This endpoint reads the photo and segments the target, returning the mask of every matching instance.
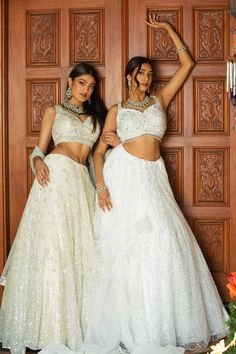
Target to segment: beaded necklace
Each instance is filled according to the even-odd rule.
[[[78,116],[83,115],[84,115],[88,112],[85,111],[83,106],[81,106],[79,107],[70,103],[69,100],[66,99],[61,105],[63,109],[64,107],[65,109],[70,111]]]
[[[136,108],[144,108],[153,98],[153,96],[145,96],[144,100],[140,102],[141,101],[134,101],[130,99],[127,100],[128,105],[132,106]]]

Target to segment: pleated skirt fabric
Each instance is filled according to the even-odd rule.
[[[119,144],[107,157],[104,167],[105,182],[110,192],[113,207],[111,212],[104,212],[97,207],[96,214],[96,227],[99,237],[102,262],[101,278],[97,291],[83,349],[86,354],[105,354],[125,352],[140,354],[158,354],[165,350],[170,353],[177,352],[182,349],[195,350],[206,348],[209,342],[224,337],[228,331],[225,321],[228,317],[202,253],[192,232],[176,202],[171,189],[163,160],[151,161],[143,160],[128,153],[123,146]]]

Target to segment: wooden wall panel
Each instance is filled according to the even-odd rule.
[[[41,10],[39,11],[35,10],[31,10],[26,12],[26,16],[27,20],[26,25],[26,50],[27,66],[56,66],[60,65],[60,44],[61,46],[60,37],[60,10]]]
[[[194,78],[194,113],[195,111],[194,119],[194,135],[195,134],[227,135],[229,134],[229,125],[228,102],[227,97],[225,93],[225,77],[220,77],[210,77]]]
[[[105,12],[105,8],[99,9],[97,8],[93,10],[89,9],[77,10],[70,10],[70,32],[71,40],[70,38],[71,48],[71,66],[81,61],[88,61],[96,65],[104,65],[104,50],[105,42],[104,44],[105,33],[104,20]]]
[[[216,218],[216,217],[208,219],[204,217],[205,218],[197,219],[193,220],[193,230],[196,236],[197,240],[205,258],[209,268],[216,282],[218,288],[224,300],[229,298],[228,291],[223,280],[226,278],[229,273],[230,269],[230,218],[226,218],[224,219],[220,217]]]
[[[0,0],[0,17],[1,21],[0,32],[0,98],[0,273],[3,268],[5,263],[6,258],[8,249],[9,221],[8,215],[9,205],[9,201],[8,194],[9,196],[8,175],[8,161],[7,157],[8,147],[8,141],[7,139],[8,135],[7,116],[8,118],[7,101],[7,95],[8,83],[7,79],[8,73],[8,53],[7,48],[8,44],[8,40],[7,36],[8,32],[7,22],[8,16],[8,4],[5,0]],[[0,287],[0,303],[1,300],[3,289],[4,288]]]
[[[177,135],[181,136],[183,133],[183,104],[182,99],[183,94],[182,90],[179,90],[179,91],[176,95],[172,100],[169,105],[166,112],[167,114],[167,126],[166,135]],[[169,81],[170,77],[162,77],[155,80],[154,79],[153,86],[153,91],[154,93],[162,87]]]
[[[195,161],[194,168],[194,179],[193,183],[194,187],[194,204],[197,206],[206,205],[214,207],[229,206],[229,164],[228,149],[224,148],[194,148],[194,157]]]
[[[168,174],[170,184],[173,190],[176,199],[180,205],[183,203],[183,163],[184,165],[183,156],[183,150],[180,146],[180,148],[163,148],[162,151],[162,155],[165,162],[166,169]]]
[[[236,271],[236,133],[232,130],[234,110],[229,104],[225,92],[225,60],[229,52],[230,39],[228,5],[228,0],[198,0],[174,0],[169,3],[158,0],[66,0],[13,0],[9,2],[9,45],[8,68],[2,64],[0,88],[3,101],[7,92],[9,100],[7,113],[6,106],[1,110],[2,156],[7,152],[6,162],[1,161],[2,171],[2,197],[1,216],[9,215],[2,222],[4,240],[0,239],[1,245],[5,247],[0,255],[0,268],[5,260],[9,244],[13,241],[27,196],[34,178],[29,168],[28,157],[37,141],[43,111],[47,105],[63,101],[65,92],[67,75],[75,62],[86,60],[96,66],[102,79],[100,88],[108,107],[127,95],[124,85],[124,69],[129,58],[135,55],[147,55],[153,58],[156,75],[153,89],[164,85],[179,67],[176,51],[166,32],[148,28],[145,22],[149,13],[156,13],[158,19],[171,22],[181,35],[186,45],[193,54],[196,65],[185,84],[173,100],[168,109],[168,129],[162,144],[162,151],[170,181],[176,198],[196,233],[196,237],[206,257],[224,300],[228,299],[225,287],[227,271]],[[9,73],[9,90],[5,91],[2,82],[7,72]],[[7,53],[3,44],[1,55],[3,63]],[[4,12],[3,0],[0,0],[2,16]],[[231,26],[236,27],[236,21],[231,18]],[[6,117],[10,120],[5,127]]]
[[[193,7],[194,15],[194,34],[195,32],[194,50],[195,58],[197,62],[223,62],[227,54],[227,11],[227,7],[207,4],[206,6],[198,7]]]
[[[177,61],[178,59],[176,50],[174,45],[172,41],[165,30],[161,29],[156,29],[148,27],[148,39],[147,37],[148,45],[148,56],[154,61]],[[158,6],[147,8],[147,19],[149,15],[154,16],[161,22],[167,22],[171,23],[174,28],[182,35],[182,25],[183,21],[182,14],[182,6],[168,6],[168,8],[164,6]]]
[[[218,219],[202,219],[194,220],[194,229],[196,236],[198,242],[202,250],[209,267],[212,272],[222,276],[226,276],[229,269],[229,255],[228,251],[229,227],[229,220],[217,218]]]
[[[27,108],[27,135],[31,136],[38,135],[40,131],[41,122],[45,108],[59,103],[61,95],[60,94],[60,89],[61,85],[60,83],[60,79],[54,78],[40,79],[34,78],[36,79],[28,79],[26,83],[27,91],[27,104],[26,102]]]

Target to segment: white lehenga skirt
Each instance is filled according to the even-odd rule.
[[[193,234],[174,198],[162,158],[157,161],[148,161],[135,157],[127,152],[120,144],[109,154],[104,166],[104,175],[106,184],[110,192],[113,208],[111,212],[104,212],[97,208],[96,215],[97,232],[100,237],[102,268],[100,284],[97,290],[83,348],[85,354],[103,354],[123,352],[122,347],[128,352],[139,354],[152,354],[169,353],[206,347],[210,342],[223,337],[227,334],[226,320],[228,316],[224,308],[213,280],[202,254]]]
[[[55,154],[50,154],[44,159],[50,170],[50,182],[48,187],[42,188],[35,179],[18,230],[16,237],[1,278],[1,284],[5,285],[0,318],[0,340],[4,348],[10,348],[12,353],[20,354],[25,352],[25,346],[35,349],[42,348],[50,343],[64,344],[72,350],[79,350],[83,339],[83,334],[87,325],[88,315],[91,305],[91,299],[98,276],[97,272],[98,268],[93,226],[94,206],[95,193],[86,167],[77,163],[66,156]]]

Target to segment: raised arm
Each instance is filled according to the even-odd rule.
[[[105,211],[112,209],[112,204],[110,199],[110,195],[105,183],[103,175],[104,157],[106,152],[108,148],[108,144],[105,143],[101,138],[95,150],[93,157],[96,182],[96,188],[98,196],[98,201],[99,207]],[[117,128],[116,125],[116,119],[118,107],[115,105],[110,108],[108,112],[103,130],[103,132],[107,131],[111,131],[115,132]]]
[[[157,96],[160,97],[164,108],[166,109],[168,105],[175,95],[186,79],[188,75],[192,69],[194,65],[194,61],[193,60],[188,52],[186,47],[178,35],[173,28],[169,23],[155,21],[155,16],[149,16],[149,22],[146,22],[149,26],[155,28],[159,29],[163,29],[167,31],[175,46],[179,57],[180,64],[181,64],[178,70],[170,80],[167,85],[166,85],[157,92]]]

